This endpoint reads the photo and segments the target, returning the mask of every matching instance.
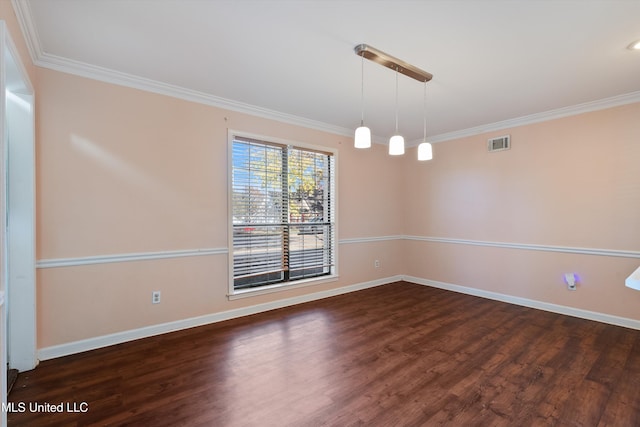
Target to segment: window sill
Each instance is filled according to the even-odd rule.
[[[286,291],[288,290],[337,281],[339,277],[338,275],[333,275],[329,276],[324,276],[320,278],[314,278],[292,282],[284,284],[275,284],[254,289],[240,290],[228,295],[228,300],[233,300],[268,294]]]

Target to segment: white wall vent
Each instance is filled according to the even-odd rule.
[[[507,135],[489,139],[488,140],[488,151],[490,152],[497,151],[501,151],[510,149],[510,135]]]

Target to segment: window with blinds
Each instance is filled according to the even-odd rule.
[[[234,291],[275,285],[335,274],[335,241],[335,161],[334,154],[285,144],[280,144],[234,135],[231,141],[231,205],[233,244],[232,278]]]

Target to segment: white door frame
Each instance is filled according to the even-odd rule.
[[[4,21],[0,21],[0,118],[0,231],[0,265],[2,269],[0,276],[0,290],[3,294],[4,304],[0,306],[0,337],[2,344],[0,355],[0,366],[2,403],[6,403],[6,365],[22,371],[33,369],[37,365],[35,244],[35,157],[34,90]],[[6,424],[6,413],[2,411],[0,425]]]

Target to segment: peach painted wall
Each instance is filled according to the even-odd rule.
[[[623,287],[624,278],[637,267],[637,259],[603,257],[457,245],[397,239],[399,235],[454,238],[517,243],[628,250],[637,250],[640,182],[632,164],[638,157],[638,104],[507,130],[512,136],[513,150],[486,154],[486,134],[435,145],[435,160],[419,164],[411,154],[400,159],[388,157],[382,145],[363,151],[352,148],[350,138],[281,123],[38,68],[38,255],[39,260],[189,249],[227,248],[227,128],[335,148],[339,150],[339,240],[364,239],[339,245],[340,281],[268,295],[232,301],[227,300],[227,255],[38,269],[38,345],[42,348],[158,324],[200,316],[402,274],[636,319],[636,307],[640,294]],[[578,292],[568,293],[562,283],[562,272],[577,271],[583,279]],[[149,301],[152,289],[163,291],[163,303],[153,307]],[[373,259],[381,260],[380,269],[373,269]],[[389,240],[371,241],[365,239],[389,236]]]
[[[555,253],[395,239],[399,235],[640,251],[640,172],[636,167],[640,154],[640,104],[629,105],[434,145],[435,160],[418,164],[412,150],[403,158],[389,158],[383,145],[364,151],[354,149],[349,138],[33,67],[10,2],[0,0],[0,18],[6,21],[36,89],[37,163],[37,259],[42,260],[122,254],[227,247],[227,128],[335,148],[339,151],[339,240],[364,239],[339,245],[340,281],[229,302],[227,298],[227,254],[220,255],[37,269],[38,347],[43,348],[389,277],[402,274],[640,320],[640,293],[623,287],[624,278],[640,264],[638,259]],[[486,137],[512,134],[513,150],[486,154]],[[567,292],[562,282],[562,272],[579,272],[582,281],[577,292]],[[150,305],[150,292],[162,289],[163,303]],[[380,269],[373,269],[373,259],[381,260]],[[365,239],[386,236],[390,239],[371,241]]]
[[[406,234],[413,236],[626,251],[640,251],[640,103],[632,104],[437,144],[434,148],[434,160],[427,165],[407,162],[405,175],[407,192],[404,200]],[[624,287],[624,281],[640,264],[640,259],[474,246],[416,240],[405,243],[405,273],[411,276],[572,307],[640,320],[640,293]],[[511,134],[512,150],[487,153],[486,138]],[[567,291],[562,279],[565,272],[578,272],[581,281],[576,292]]]
[[[38,69],[39,90],[37,108],[37,259],[42,260],[183,250],[227,248],[227,128],[338,149],[338,239],[358,239],[402,234],[400,193],[396,190],[401,180],[401,161],[389,161],[382,145],[366,152],[353,149],[351,138],[286,124],[45,69]],[[181,258],[38,269],[38,347],[47,347],[162,323],[175,321],[398,275],[402,273],[399,241],[391,240],[339,244],[339,281],[272,294],[230,301],[226,298],[228,282],[227,254]],[[151,290],[162,290],[162,304],[150,304]],[[381,259],[381,268],[374,269],[373,259]]]

